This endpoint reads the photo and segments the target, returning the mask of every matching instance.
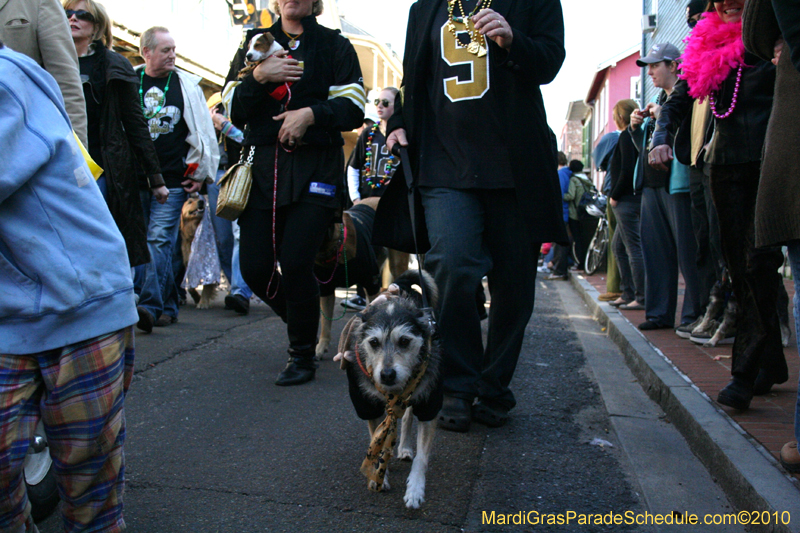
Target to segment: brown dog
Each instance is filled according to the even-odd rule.
[[[269,31],[255,35],[250,41],[247,52],[245,56],[245,67],[241,70],[236,78],[241,79],[254,70],[257,65],[271,56],[284,49],[281,45],[275,41],[274,37]]]
[[[196,193],[192,193],[187,199],[182,208],[180,222],[181,250],[184,266],[188,268],[189,261],[191,254],[191,246],[200,224],[204,216],[207,205],[203,197]],[[194,287],[188,288],[188,292],[199,309],[206,309],[210,308],[210,304],[217,286],[217,284],[202,285],[204,286],[200,295]]]

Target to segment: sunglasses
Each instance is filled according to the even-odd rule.
[[[386,99],[375,99],[373,103],[376,107],[382,104],[384,108],[388,108],[390,105],[390,101]]]
[[[77,10],[65,9],[66,16],[69,19],[74,15],[77,19],[88,22],[93,23],[95,22],[95,17],[89,12],[85,10]]]

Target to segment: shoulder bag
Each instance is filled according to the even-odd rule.
[[[251,146],[246,161],[244,157],[244,148],[241,152],[240,160],[226,172],[219,182],[219,193],[216,212],[217,216],[232,221],[237,220],[246,207],[249,197],[252,184],[252,168],[255,146]]]

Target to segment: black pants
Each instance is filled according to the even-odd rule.
[[[721,256],[719,248],[719,225],[708,186],[708,179],[701,169],[691,166],[690,173],[691,219],[697,246],[697,268],[700,285],[699,290],[699,302],[702,309],[707,307],[711,290],[716,282],[721,280]]]
[[[732,353],[732,375],[752,384],[762,368],[777,381],[785,380],[787,376],[787,367],[783,352],[777,309],[777,304],[780,276],[777,271],[784,259],[779,247],[755,249],[755,231],[754,227],[755,205],[760,173],[760,162],[733,165],[715,165],[711,166],[710,185],[719,220],[722,253],[728,269],[739,308],[736,323],[736,336]]]
[[[568,223],[575,246],[576,259],[578,263],[577,268],[584,271],[587,252],[592,239],[597,228],[599,220],[585,212],[584,208],[581,207],[578,220],[570,218]]]
[[[303,303],[319,296],[319,287],[313,271],[315,257],[322,243],[328,226],[334,215],[334,209],[308,203],[295,203],[278,209],[276,215],[276,244],[281,273],[273,272],[274,258],[272,244],[272,211],[248,207],[238,220],[240,231],[240,268],[247,285],[280,316],[286,320],[286,303]],[[269,286],[271,275],[273,283]],[[309,312],[314,307],[309,305]],[[316,313],[320,312],[317,305]]]
[[[553,275],[564,276],[568,274],[568,258],[572,246],[553,243],[554,248],[554,252],[552,261],[554,266],[553,271]],[[569,235],[569,229],[567,226],[567,231]]]

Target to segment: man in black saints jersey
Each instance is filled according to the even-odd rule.
[[[438,316],[444,351],[443,374],[445,401],[438,421],[441,428],[467,432],[472,419],[490,426],[503,425],[516,402],[509,387],[521,349],[524,332],[533,310],[537,258],[541,242],[568,242],[563,222],[555,137],[547,125],[540,85],[553,81],[565,57],[563,19],[559,0],[420,0],[411,6],[404,58],[404,96],[396,101],[387,143],[408,146],[411,167],[419,185],[431,246],[425,265],[433,273],[441,293]],[[479,317],[475,304],[475,288],[487,274],[491,296],[487,347],[483,347]]]
[[[153,27],[143,33],[140,41],[141,53],[146,63],[136,69],[139,85],[140,104],[159,158],[163,177],[169,193],[167,202],[161,204],[151,197],[149,190],[142,193],[143,207],[148,216],[148,244],[152,263],[135,268],[135,288],[138,295],[139,328],[149,333],[153,326],[167,326],[177,321],[178,311],[177,287],[172,266],[173,251],[177,241],[181,209],[188,194],[198,191],[204,182],[212,182],[217,170],[219,158],[214,127],[207,108],[199,77],[175,67],[175,43],[167,28]]]

